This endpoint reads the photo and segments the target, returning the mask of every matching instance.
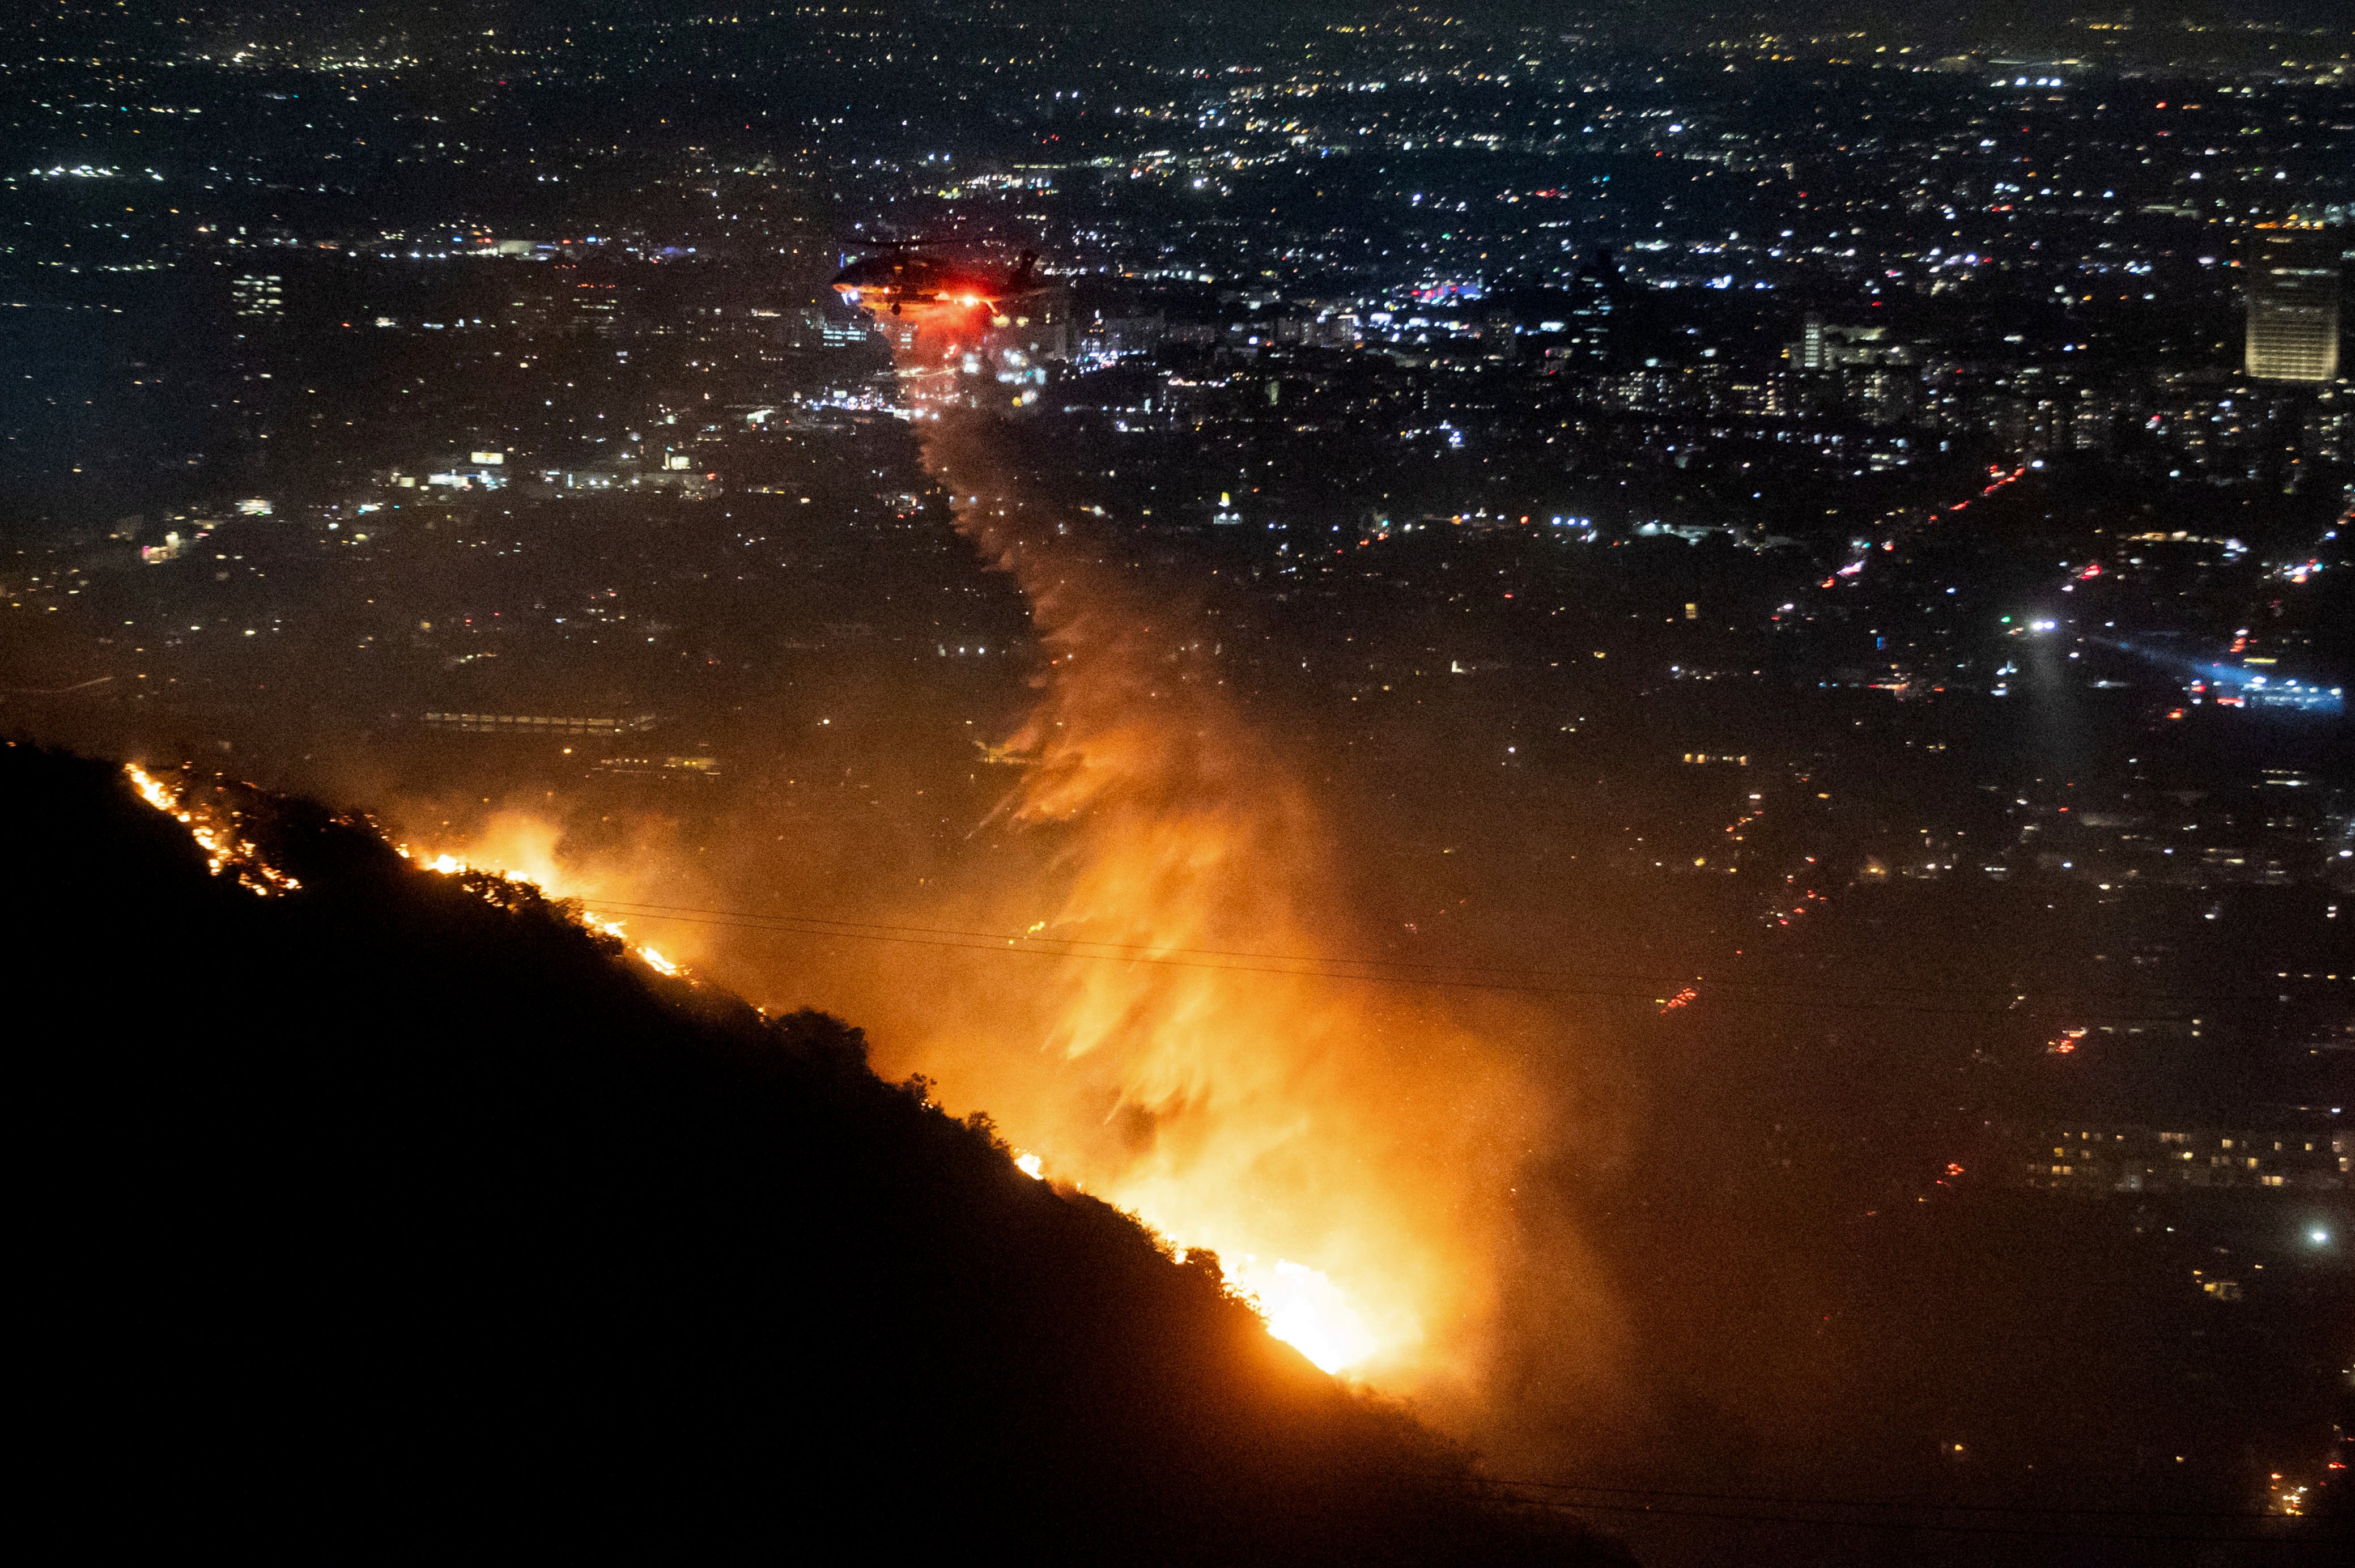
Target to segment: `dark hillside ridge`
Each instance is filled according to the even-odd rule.
[[[0,746],[0,795],[22,840],[6,985],[29,1247],[16,1273],[35,1307],[28,1351],[35,1495],[69,1499],[78,1536],[102,1541],[230,1541],[328,1561],[483,1546],[670,1559],[1004,1549],[1059,1561],[1515,1563],[1625,1561],[1570,1525],[1486,1497],[1459,1455],[1399,1413],[1337,1388],[1222,1292],[1214,1266],[1174,1264],[1139,1225],[1101,1202],[1026,1179],[985,1126],[962,1125],[868,1072],[859,1031],[815,1012],[773,1020],[715,988],[657,977],[524,888],[417,871],[363,824],[236,785],[214,795],[302,890],[266,899],[212,874],[184,827],[136,798],[113,765]]]

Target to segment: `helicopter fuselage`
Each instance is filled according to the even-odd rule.
[[[1033,257],[1027,254],[1019,265],[1003,272],[940,261],[901,251],[862,260],[844,268],[832,281],[832,286],[849,304],[899,315],[908,306],[1003,310],[1007,303],[1041,293],[1042,286],[1032,274]]]

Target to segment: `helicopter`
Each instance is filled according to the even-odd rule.
[[[1010,302],[1042,293],[1046,284],[1036,275],[1037,251],[1023,250],[1016,266],[1003,271],[946,261],[922,254],[923,241],[890,241],[877,248],[882,252],[851,263],[836,275],[831,285],[849,304],[900,316],[905,306],[977,308],[986,305],[999,313]]]

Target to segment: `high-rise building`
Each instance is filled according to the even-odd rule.
[[[1889,339],[1887,328],[1877,326],[1845,326],[1826,324],[1820,315],[1810,313],[1805,320],[1802,338],[1787,347],[1785,357],[1797,369],[1820,370],[1856,367],[1912,366],[1916,360],[1911,347]]]
[[[1580,269],[1571,283],[1572,302],[1569,308],[1569,357],[1598,365],[1610,357],[1613,315],[1616,308],[1621,286],[1620,274],[1611,249],[1599,247],[1590,263]]]
[[[282,278],[276,274],[245,274],[233,279],[230,285],[234,314],[243,317],[275,318],[282,315]]]
[[[2338,377],[2341,272],[2339,236],[2327,229],[2258,227],[2245,233],[2242,257],[2246,310],[2245,369],[2253,379],[2326,384]]]

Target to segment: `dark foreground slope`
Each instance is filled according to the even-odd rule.
[[[185,828],[136,799],[112,766],[0,748],[0,796],[23,847],[9,893],[26,936],[8,951],[6,993],[28,1241],[16,1272],[37,1328],[22,1340],[42,1491],[70,1505],[85,1536],[244,1541],[336,1558],[485,1544],[691,1557],[1015,1550],[1061,1561],[1583,1562],[1610,1556],[1561,1526],[1484,1502],[1455,1457],[1406,1420],[1337,1390],[1222,1294],[1213,1269],[1174,1264],[1111,1208],[1024,1179],[993,1140],[869,1073],[858,1032],[815,1013],[770,1021],[724,994],[654,976],[525,891],[414,871],[371,834],[302,804],[219,795],[303,891],[265,900],[208,872]]]

